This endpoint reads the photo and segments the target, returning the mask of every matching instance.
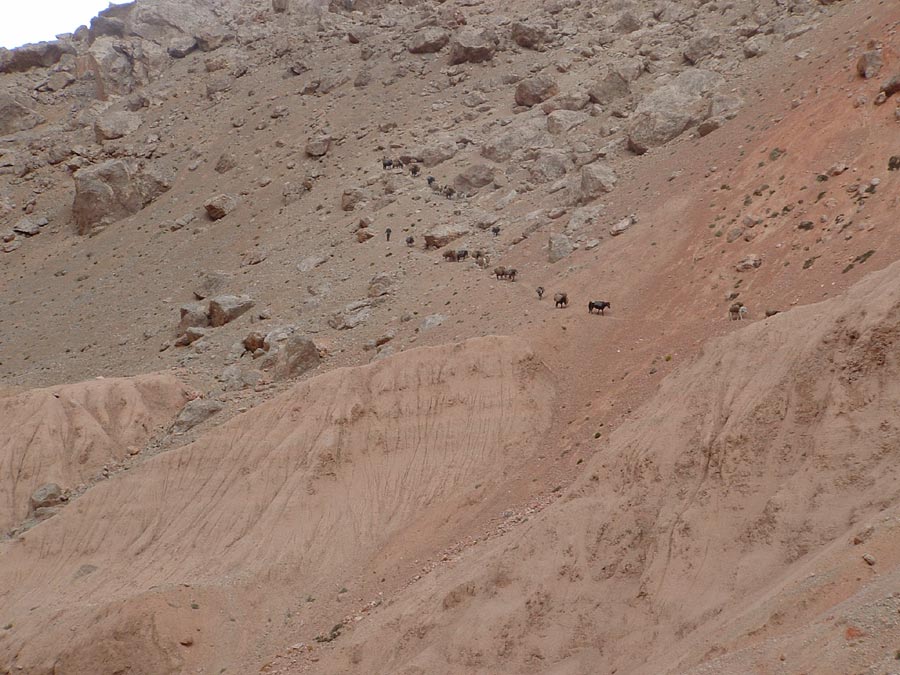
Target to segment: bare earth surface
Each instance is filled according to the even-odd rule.
[[[598,0],[359,2],[253,0],[142,0],[111,10],[60,41],[0,55],[0,672],[42,675],[208,673],[735,673],[894,673],[900,641],[898,514],[900,454],[900,82],[900,6],[875,0],[612,3]],[[612,303],[601,315],[585,311],[595,299]],[[516,269],[515,281],[493,275],[497,266]]]

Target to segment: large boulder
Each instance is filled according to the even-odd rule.
[[[334,313],[328,320],[328,325],[335,330],[347,330],[352,329],[362,324],[370,318],[372,310],[371,308],[372,302],[368,299],[351,303],[347,305],[342,309]]]
[[[179,59],[184,58],[193,52],[197,49],[197,43],[195,38],[190,35],[179,35],[171,39],[168,45],[167,52],[171,57]]]
[[[366,190],[362,188],[347,188],[342,193],[340,202],[341,210],[346,211],[352,211],[356,209],[356,207],[367,200],[369,196]]]
[[[552,233],[549,235],[548,248],[548,262],[554,263],[567,257],[574,251],[574,246],[571,240],[565,234],[557,233]]]
[[[407,48],[412,54],[419,54],[434,53],[438,52],[446,46],[450,40],[450,36],[448,32],[440,28],[434,27],[428,27],[417,32],[410,41]]]
[[[558,110],[577,111],[581,111],[587,106],[590,101],[589,95],[586,92],[580,91],[561,94],[556,96],[542,104],[541,108],[545,114],[549,115]]]
[[[462,192],[469,192],[476,190],[489,184],[494,180],[494,167],[481,163],[477,163],[471,165],[455,177],[454,182],[455,189]]]
[[[19,102],[10,95],[0,93],[0,135],[6,135],[31,129],[45,122],[45,118]]]
[[[531,180],[537,183],[542,184],[558,180],[564,177],[573,166],[567,152],[561,150],[551,149],[542,149],[537,151],[536,155],[529,169],[529,176]]]
[[[447,135],[435,135],[429,143],[417,150],[416,155],[425,167],[431,168],[439,164],[452,158],[457,154],[459,146],[453,138]]]
[[[204,208],[211,220],[218,220],[225,217],[236,209],[238,205],[238,200],[235,196],[222,193],[211,198],[204,203]]]
[[[547,131],[547,122],[545,117],[541,116],[515,122],[488,139],[482,147],[481,152],[482,156],[495,162],[501,163],[510,160],[517,151],[527,151],[553,147],[554,143]]]
[[[178,333],[183,334],[188,328],[203,328],[208,327],[210,323],[207,304],[198,302],[191,302],[183,305],[179,308],[180,316],[180,321],[178,327]]]
[[[284,380],[298,376],[318,366],[321,360],[319,351],[313,340],[294,333],[285,342],[279,351],[276,362],[274,372],[276,379]]]
[[[13,50],[0,48],[0,73],[23,72],[36,67],[48,68],[59,62],[63,54],[75,54],[75,49],[70,43],[59,41],[53,41],[26,45]]]
[[[695,36],[688,41],[683,53],[685,60],[692,64],[696,64],[705,59],[713,55],[719,49],[721,42],[721,36],[717,33],[707,31]]]
[[[862,53],[859,58],[856,66],[858,74],[865,79],[869,79],[877,76],[884,64],[882,49],[872,49]]]
[[[467,225],[460,223],[444,223],[433,227],[424,235],[425,245],[426,248],[440,248],[469,233],[470,229]]]
[[[179,434],[184,433],[204,422],[219,412],[225,407],[223,403],[214,399],[203,399],[199,398],[193,400],[186,404],[177,417],[172,428],[173,432]]]
[[[330,135],[325,134],[321,134],[310,139],[305,146],[305,154],[310,157],[317,158],[322,157],[327,154],[331,146],[332,139]]]
[[[638,154],[643,154],[650,148],[660,146],[675,138],[692,126],[705,120],[710,115],[710,101],[704,96],[691,90],[690,86],[698,84],[692,81],[686,81],[684,86],[677,84],[665,85],[644,98],[637,107],[632,117],[628,132],[628,148]]]
[[[886,99],[894,95],[895,93],[900,92],[900,74],[896,74],[882,84],[881,91],[885,96]]]
[[[547,125],[548,131],[552,134],[563,134],[586,122],[589,118],[586,113],[569,110],[555,110],[547,116]]]
[[[630,95],[630,87],[628,82],[622,75],[615,71],[610,71],[604,78],[595,82],[588,88],[587,93],[591,102],[596,103],[603,106]]]
[[[110,160],[100,164],[83,168],[74,173],[75,193],[73,213],[79,234],[88,234],[96,226],[109,224],[138,212],[156,198],[170,188],[172,179],[152,168],[136,167],[122,160]]]
[[[769,51],[774,43],[774,36],[767,34],[758,34],[751,37],[744,43],[743,50],[743,54],[745,58],[752,58],[763,55]]]
[[[46,483],[35,489],[30,498],[30,505],[32,511],[42,508],[49,508],[59,505],[63,500],[63,492],[59,485],[55,483]]]
[[[230,281],[230,277],[226,272],[212,271],[204,271],[199,274],[199,278],[194,287],[193,294],[199,301],[223,292]]]
[[[581,201],[586,202],[610,192],[614,189],[617,182],[617,176],[611,167],[601,162],[595,162],[582,167],[581,180]]]
[[[105,100],[112,95],[126,95],[159,78],[171,59],[163,47],[149,40],[142,40],[138,38],[122,39],[112,36],[104,36],[95,40],[84,54],[77,56],[77,74],[82,78],[89,74],[95,85],[97,98]]]
[[[109,112],[100,116],[94,123],[94,130],[96,141],[100,143],[106,140],[112,140],[121,138],[130,134],[137,130],[142,125],[142,117],[137,113],[122,111]]]
[[[494,36],[487,31],[476,31],[469,29],[464,29],[459,32],[451,43],[449,61],[451,65],[466,63],[481,63],[492,59],[496,49]]]
[[[370,280],[367,291],[368,298],[376,298],[389,294],[391,289],[394,285],[394,280],[392,276],[385,272],[379,272]]]
[[[546,26],[524,22],[514,22],[511,27],[511,39],[518,45],[524,48],[534,50],[541,50],[549,40],[549,32]]]
[[[525,79],[518,84],[515,94],[515,100],[518,105],[530,107],[543,102],[559,93],[559,89],[557,84],[553,78],[548,75],[539,75],[534,77]]]
[[[251,309],[255,303],[249,296],[245,295],[238,296],[230,295],[222,295],[212,298],[209,302],[209,317],[210,325],[214,327],[222,326],[236,319]]]

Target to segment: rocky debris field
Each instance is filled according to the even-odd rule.
[[[779,639],[815,645],[831,628],[778,632],[784,620],[750,616],[756,586],[721,583],[731,611],[706,600],[677,613],[664,589],[726,560],[698,549],[708,515],[692,517],[712,489],[692,483],[694,459],[674,460],[665,478],[689,493],[655,493],[643,480],[662,455],[610,437],[625,426],[636,440],[664,404],[681,405],[686,424],[734,378],[704,361],[709,389],[680,394],[674,384],[715,338],[737,332],[728,355],[781,350],[786,363],[804,349],[795,335],[813,330],[808,306],[852,292],[874,306],[894,296],[886,283],[866,296],[858,285],[899,258],[900,76],[897,8],[864,0],[760,0],[610,3],[599,0],[394,2],[383,0],[138,0],[111,8],[58,40],[0,52],[0,403],[11,422],[0,435],[0,558],[16,561],[0,593],[22,592],[0,618],[0,670],[88,672],[101,652],[134,672],[520,672],[605,665],[626,672],[742,672],[752,664],[769,672]],[[776,577],[795,575],[865,517],[830,519],[777,497],[762,507],[749,497],[730,506],[761,521],[737,546]],[[603,608],[631,632],[662,634],[659,655],[594,626],[585,607],[555,617],[575,632],[541,639],[567,590],[539,579],[614,579],[630,591]],[[533,440],[465,417],[526,393],[537,388],[519,423],[536,424]],[[596,507],[621,529],[607,534],[576,518],[564,529],[566,509],[594,487],[628,497]],[[846,669],[876,666],[876,613],[861,614]],[[874,344],[866,357],[891,365],[889,320],[866,333],[863,318],[842,310],[838,323]],[[797,387],[809,401],[826,381],[759,365],[768,387]],[[819,419],[804,408],[780,422],[785,446]],[[850,411],[859,400],[884,399],[885,420],[896,391],[873,382],[871,392],[843,390]],[[534,573],[506,566],[516,547],[548,553]],[[809,481],[870,484],[842,457],[845,475],[810,472]],[[488,615],[506,623],[456,645],[456,626],[477,625]],[[888,448],[896,438],[874,413],[858,423]],[[676,523],[623,514],[652,498]],[[405,630],[396,649],[372,656],[386,626]],[[130,538],[108,547],[103,528],[123,518]],[[775,562],[768,519],[789,523]],[[648,562],[665,536],[678,567]],[[867,550],[873,571],[892,565],[891,548]],[[720,438],[723,456],[746,445],[749,432]],[[24,580],[54,578],[39,603]],[[715,414],[747,416],[734,395]],[[762,488],[735,478],[729,490],[757,496]],[[401,458],[429,478],[421,486],[401,469]],[[827,602],[862,597],[863,587],[846,587]],[[117,562],[120,553],[146,571],[133,576]],[[220,546],[223,565],[210,567],[205,552]],[[114,623],[127,626],[116,646],[108,640]],[[760,394],[758,418],[779,398]],[[271,592],[253,597],[254,584],[273,581]],[[701,441],[673,434],[680,451]],[[483,377],[499,368],[501,391]],[[298,546],[322,553],[315,567]],[[488,581],[469,574],[479,566],[492,570]],[[704,644],[694,636],[702,623],[712,636]],[[869,381],[869,365],[847,366]],[[51,619],[61,597],[70,611]],[[427,410],[413,392],[430,391]],[[787,324],[781,344],[769,334]],[[731,470],[722,458],[715,481]]]

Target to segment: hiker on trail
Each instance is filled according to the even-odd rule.
[[[390,240],[390,238],[392,233],[392,229],[389,227],[387,228],[386,229],[386,236],[388,243]]]

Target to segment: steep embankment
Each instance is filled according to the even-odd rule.
[[[0,533],[20,523],[29,512],[29,497],[41,484],[56,483],[64,490],[73,490],[96,477],[106,465],[122,461],[133,451],[138,451],[156,430],[171,421],[187,400],[189,391],[173,375],[148,375],[133,378],[105,379],[32,391],[0,399],[0,418],[3,422],[0,432]]]
[[[377,602],[385,575],[418,568],[417,560],[456,540],[521,470],[540,455],[554,395],[546,373],[523,342],[505,338],[485,338],[453,346],[417,350],[359,369],[342,369],[311,379],[183,448],[164,453],[100,485],[49,520],[0,549],[1,622],[13,624],[0,640],[0,664],[9,669],[23,668],[30,673],[89,673],[101,662],[109,670],[161,674],[185,672],[200,664],[211,672],[246,672],[318,617],[358,611],[364,603]]]
[[[658,395],[617,431],[559,503],[542,512],[528,528],[482,550],[474,549],[362,623],[311,669],[317,672],[475,673],[562,672],[678,673],[717,658],[704,672],[750,672],[852,672],[891,660],[897,635],[896,599],[878,573],[885,568],[889,576],[898,551],[890,540],[897,527],[883,510],[897,504],[900,395],[900,268],[897,264],[864,279],[843,296],[773,317],[710,343],[696,361],[665,381]],[[862,559],[866,552],[874,552],[873,567]]]

